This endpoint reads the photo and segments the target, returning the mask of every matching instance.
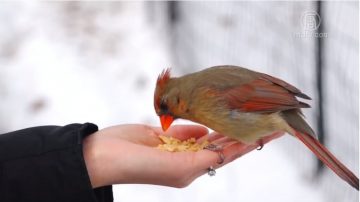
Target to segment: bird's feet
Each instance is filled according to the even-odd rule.
[[[206,146],[205,145],[204,149],[208,149],[206,150],[217,152],[219,156],[219,161],[216,163],[221,164],[224,162],[225,158],[225,157],[222,151],[223,151],[223,147],[215,144],[210,144]]]
[[[223,147],[212,143],[209,144],[203,148],[211,151],[222,151],[223,149]]]
[[[260,146],[256,149],[259,150],[263,150],[261,149],[265,146],[264,145],[263,139],[258,140],[257,142],[259,145]]]

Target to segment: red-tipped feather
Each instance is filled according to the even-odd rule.
[[[160,75],[158,77],[157,81],[157,85],[163,86],[170,78],[170,70],[172,69],[168,68],[166,69],[164,69]]]
[[[341,178],[347,182],[353,187],[358,190],[359,190],[359,179],[348,169],[333,155],[332,155],[328,149],[324,146],[316,139],[310,135],[306,134],[307,133],[302,133],[295,130],[295,136],[303,142],[320,160],[332,170]]]
[[[170,79],[170,68],[166,69],[164,69],[160,75],[158,77],[156,84],[157,87],[156,88],[154,96],[154,106],[157,112],[160,106],[161,100],[160,95],[162,92],[166,84]]]

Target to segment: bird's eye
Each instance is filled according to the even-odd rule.
[[[167,113],[168,111],[168,106],[165,100],[161,100],[160,105],[160,109],[162,113]]]

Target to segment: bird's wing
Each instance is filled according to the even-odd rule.
[[[259,77],[245,84],[227,89],[222,91],[222,95],[231,109],[236,109],[245,112],[271,113],[289,109],[300,108],[305,108],[310,107],[309,105],[300,101],[295,98],[297,97],[301,97],[305,99],[311,99],[295,87],[281,80],[265,74],[259,74]]]

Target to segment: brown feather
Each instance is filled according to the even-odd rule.
[[[320,160],[332,170],[341,178],[348,183],[357,190],[359,190],[359,181],[358,177],[343,164],[324,146],[316,139],[312,136],[308,134],[296,131],[295,132],[295,136],[305,144]]]
[[[275,83],[270,80],[261,77],[254,80],[249,83],[236,87],[228,89],[229,90],[223,92],[223,95],[227,101],[230,109],[238,109],[241,111],[248,112],[271,113],[290,109],[299,108],[310,107],[305,103],[301,102],[297,100],[295,96],[296,96],[301,92],[291,85],[284,82],[281,83],[279,79]],[[283,85],[278,85],[279,82]]]
[[[311,100],[311,98],[305,94],[300,91],[300,90],[288,83],[284,81],[279,79],[266,74],[262,74],[262,77],[270,81],[274,84],[276,84],[284,88],[294,94],[295,96],[300,97],[302,98]]]

